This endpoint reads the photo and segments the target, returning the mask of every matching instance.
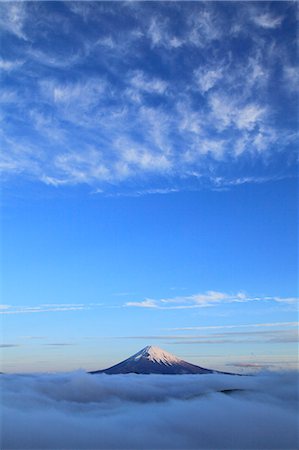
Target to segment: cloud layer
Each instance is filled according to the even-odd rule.
[[[182,376],[143,376],[137,375],[93,376],[78,372],[62,375],[57,374],[32,376],[1,375],[3,398],[2,417],[3,433],[2,448],[9,449],[103,449],[239,449],[287,449],[296,448],[298,442],[296,414],[298,403],[298,373],[267,374],[250,377],[243,377],[218,375]]]

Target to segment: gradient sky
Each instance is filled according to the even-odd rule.
[[[297,268],[297,154],[298,122],[296,23],[297,5],[293,2],[1,2],[1,90],[2,252],[2,370],[9,372],[98,369],[115,363],[149,344],[159,346],[191,362],[212,368],[240,371],[255,368],[294,368],[298,351]]]

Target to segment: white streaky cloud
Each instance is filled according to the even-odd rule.
[[[197,294],[190,296],[182,297],[178,297],[170,299],[161,299],[160,302],[164,304],[181,303],[192,303],[199,306],[210,306],[218,303],[227,302],[237,302],[241,301],[241,302],[246,300],[246,295],[243,293],[238,293],[235,295],[214,291],[208,291],[204,294]]]
[[[3,344],[0,344],[0,347],[1,349],[10,348],[20,347],[20,345],[18,344],[7,343]],[[1,376],[1,372],[0,374]]]
[[[234,154],[237,158],[245,152],[246,152],[247,149],[251,142],[250,135],[249,137],[248,133],[244,133],[242,136],[236,139],[233,146],[233,150]],[[217,177],[220,179],[221,179],[221,177]]]
[[[58,84],[51,82],[46,84],[45,88],[46,88],[49,93],[49,89],[55,103],[62,104],[71,104],[76,103],[78,107],[86,109],[94,104],[99,101],[100,96],[105,93],[105,89],[106,85],[102,79],[90,79],[85,82],[70,83],[64,84]]]
[[[196,294],[191,296],[181,297],[177,297],[169,299],[162,299],[161,302],[164,303],[180,303],[184,301],[188,301],[191,300],[195,302],[196,303],[205,303],[216,302],[229,298],[228,294],[223,293],[214,291],[209,291],[205,294]]]
[[[218,129],[221,131],[231,127],[236,128],[241,131],[251,131],[257,126],[263,125],[262,119],[266,112],[265,108],[255,103],[249,103],[245,104],[236,97],[234,98],[229,98],[223,94],[216,93],[209,96],[209,101],[211,109],[211,115],[218,123]]]
[[[1,29],[8,32],[13,34],[19,38],[24,40],[28,40],[27,36],[24,30],[24,26],[26,22],[27,16],[26,11],[27,7],[26,3],[20,2],[0,2],[0,25]]]
[[[256,83],[261,81],[267,79],[268,72],[267,67],[263,66],[262,60],[262,56],[260,51],[259,51],[254,55],[248,58],[247,74],[247,78],[249,74],[250,83],[249,83],[251,87]]]
[[[217,160],[221,160],[223,157],[225,153],[225,141],[220,139],[216,140],[217,139],[202,139],[197,142],[198,147],[197,149],[197,153],[201,155],[207,155],[207,154],[212,156]]]
[[[193,134],[201,137],[203,135],[203,131],[205,127],[205,119],[199,111],[195,111],[191,108],[190,104],[183,101],[179,101],[176,103],[176,107],[178,118],[178,126],[180,130],[184,133],[189,132]]]
[[[298,92],[299,81],[299,77],[298,66],[292,65],[285,65],[283,69],[284,76],[285,82],[285,88],[289,91],[293,93],[294,92]]]
[[[149,188],[151,189],[138,190],[131,192],[119,192],[112,194],[106,194],[102,191],[96,192],[98,191],[92,193],[96,194],[98,193],[110,197],[140,197],[150,195],[166,195],[174,193],[180,192],[181,190],[177,188]]]
[[[80,16],[86,23],[89,18],[95,17],[95,12],[94,5],[91,3],[83,2],[85,3],[77,2],[67,2],[66,6],[67,6],[70,11],[74,14]]]
[[[186,101],[179,101],[176,106],[178,116],[172,125],[179,129],[183,138],[183,151],[178,155],[174,154],[178,159],[175,163],[178,168],[180,173],[185,173],[185,176],[194,176],[191,174],[198,174],[198,170],[194,170],[195,167],[198,168],[207,156],[212,158],[216,161],[222,160],[229,152],[228,140],[221,137],[216,138],[209,136],[206,130],[207,126],[215,126],[210,123],[211,119],[203,114],[202,112],[194,111]]]
[[[14,34],[11,38],[17,42],[15,52],[0,59],[0,64],[8,81],[0,94],[2,127],[5,145],[1,167],[8,180],[15,175],[37,180],[49,185],[57,186],[87,184],[108,194],[118,185],[120,194],[127,179],[137,190],[151,191],[153,177],[159,178],[158,185],[171,189],[176,182],[184,189],[193,189],[197,178],[197,188],[208,187],[214,189],[214,179],[218,179],[217,189],[235,186],[225,175],[229,160],[233,172],[243,166],[245,175],[233,178],[256,182],[251,169],[266,162],[274,162],[277,154],[285,152],[297,135],[275,117],[269,87],[278,66],[283,68],[280,80],[286,96],[293,93],[297,84],[295,64],[285,54],[285,45],[269,33],[252,25],[253,17],[270,25],[278,22],[277,16],[270,14],[270,8],[243,6],[234,13],[240,24],[239,31],[250,45],[241,58],[223,46],[223,30],[228,28],[224,16],[213,3],[198,3],[191,12],[185,5],[171,4],[181,26],[174,30],[172,21],[163,9],[155,11],[148,7],[149,14],[144,14],[143,4],[123,4],[116,9],[108,3],[80,4],[66,3],[67,13],[59,12],[44,14],[47,8],[43,4],[15,3],[0,3],[3,12],[2,27]],[[75,32],[77,44],[53,49],[45,48],[37,39],[44,25],[49,35],[55,31],[61,38],[67,32],[68,36]],[[145,62],[147,57],[163,58],[169,65],[169,70],[163,71],[149,64],[137,64],[136,60]],[[115,31],[106,24],[120,14],[129,18],[127,27]],[[200,57],[191,59],[176,72],[182,48],[187,53],[197,52]],[[27,132],[15,139],[14,124],[19,119]],[[82,69],[86,61],[88,68],[91,61],[102,69],[95,75]],[[14,91],[10,86],[16,84],[21,76],[24,80],[27,88]],[[283,172],[287,177],[291,170],[291,164],[285,164]],[[262,179],[266,180],[269,171],[264,163]],[[121,67],[121,61],[128,65],[124,73]],[[34,14],[39,18],[34,26],[32,19]],[[90,25],[90,33],[84,32],[86,25]],[[218,40],[216,54],[214,40]],[[227,30],[229,43],[232,37]],[[75,63],[77,70],[70,70]]]
[[[155,188],[153,189],[149,189],[145,190],[137,191],[137,195],[139,196],[148,195],[157,195],[155,194],[161,195],[165,195],[173,193],[180,192],[180,189],[176,188]]]
[[[167,88],[167,83],[164,81],[160,79],[154,77],[150,77],[142,71],[138,70],[133,73],[130,78],[130,83],[132,86],[140,91],[146,92],[150,93],[163,94]]]
[[[97,184],[110,182],[119,183],[130,178],[138,178],[155,174],[161,176],[177,174],[181,177],[197,177],[204,175],[192,169],[192,165],[197,164],[204,155],[210,155],[215,159],[221,160],[225,153],[225,141],[199,140],[192,143],[197,147],[180,154],[175,153],[169,148],[168,141],[164,142],[163,130],[168,124],[160,124],[149,121],[150,132],[158,147],[152,148],[122,139],[118,139],[112,143],[110,154],[105,149],[94,148],[85,144],[80,148],[66,151],[61,146],[67,139],[66,131],[58,126],[53,120],[32,112],[31,117],[37,131],[45,138],[49,138],[58,145],[57,151],[46,159],[47,148],[39,147],[34,147],[26,142],[20,143],[11,139],[7,139],[7,146],[1,157],[0,167],[3,173],[21,173],[30,174],[46,184],[55,186],[72,185],[83,183],[96,186]],[[225,186],[225,178],[218,179],[217,188],[221,183]],[[210,181],[215,184],[214,177],[210,177]],[[172,185],[164,188],[173,190]],[[145,191],[155,188],[149,187]],[[101,192],[107,190],[100,188]],[[78,142],[75,147],[79,147]]]
[[[271,302],[292,305],[296,304],[298,301],[298,297],[252,297],[242,292],[232,294],[214,291],[208,291],[205,293],[201,293],[188,296],[182,296],[171,298],[163,298],[158,300],[154,299],[147,299],[143,301],[131,302],[124,303],[124,306],[137,307],[149,307],[163,310],[180,309],[187,309],[207,307],[215,306],[222,303],[236,303],[259,302]]]
[[[105,450],[120,448],[136,450],[144,447],[145,441],[148,448],[165,450],[174,449],[214,449],[229,448],[233,450],[245,449],[258,450],[272,448],[289,449],[297,447],[297,414],[298,402],[297,393],[298,373],[294,372],[258,374],[254,376],[208,375],[182,375],[178,376],[156,375],[91,375],[79,372],[65,374],[1,375],[2,393],[2,448],[21,448],[27,450],[40,447],[42,441],[45,448]]]
[[[30,60],[34,61],[37,64],[51,67],[56,68],[69,68],[78,62],[79,62],[82,57],[81,53],[79,52],[71,54],[61,54],[46,52],[39,49],[33,48],[29,48],[26,52],[25,56]]]
[[[188,345],[190,344],[197,345],[214,344],[212,345],[231,344],[244,344],[248,343],[263,344],[276,344],[299,343],[298,329],[278,329],[276,330],[252,331],[232,332],[214,333],[203,335],[164,336],[164,339],[168,339],[174,341],[175,344],[181,344]]]
[[[280,26],[284,18],[283,16],[273,16],[273,14],[269,13],[265,13],[263,14],[257,15],[253,17],[253,20],[255,24],[262,27],[263,28],[268,29],[272,29],[276,28]]]
[[[37,109],[30,110],[28,115],[32,121],[32,124],[36,131],[43,136],[45,136],[52,141],[57,141],[58,143],[67,142],[67,134],[65,128],[64,130],[57,118],[53,117],[52,115],[46,114]]]
[[[21,171],[19,162],[13,161],[15,160],[8,155],[2,155],[0,158],[0,171],[1,173],[5,173],[7,175],[11,173],[20,173]]]
[[[41,181],[47,185],[57,187],[66,185],[70,184],[70,180],[69,179],[64,177],[63,179],[55,177],[53,177],[42,174],[40,178],[40,182]],[[75,183],[75,180],[74,181]]]
[[[247,328],[251,328],[284,327],[298,327],[299,323],[299,322],[274,322],[270,323],[262,323],[238,324],[226,325],[204,326],[200,326],[182,327],[170,328],[166,330],[180,331],[184,331],[205,330],[224,329]]]
[[[232,104],[232,100],[223,95],[219,95],[219,93],[216,94],[210,95],[209,99],[212,117],[218,122],[218,126],[216,122],[216,127],[221,131],[230,126],[234,124],[235,119],[237,111],[236,110],[236,106]]]
[[[38,148],[27,142],[23,143],[14,138],[6,137],[5,134],[2,138],[3,150],[0,154],[0,171],[4,174],[8,174],[10,173],[19,175],[25,173],[31,173],[32,176],[38,179],[40,176],[40,164],[37,158],[40,156],[40,152]]]
[[[4,105],[7,104],[12,104],[17,101],[18,96],[16,91],[9,89],[2,89],[0,95],[0,104]]]
[[[255,99],[257,98],[262,99],[262,93],[264,93],[268,83],[271,72],[268,66],[263,60],[264,56],[259,48],[256,52],[249,56],[247,60],[234,71],[229,72],[228,79],[231,78],[231,82],[234,83],[240,92],[240,97],[247,101],[253,98],[253,93],[255,93]]]
[[[78,304],[76,303],[48,303],[46,304],[42,304],[41,307],[82,307],[86,305],[83,303]]]
[[[153,48],[157,48],[161,47],[171,51],[180,48],[184,45],[187,44],[188,38],[187,36],[182,37],[175,34],[175,30],[171,29],[170,24],[168,21],[157,17],[153,17],[146,26],[146,30],[145,34],[150,41]]]
[[[6,60],[2,58],[0,58],[0,70],[7,71],[9,72],[10,71],[18,67],[23,64],[23,61],[21,60]]]
[[[146,308],[158,308],[157,303],[155,300],[149,299],[145,299],[144,301],[140,302],[128,302],[123,306],[127,306],[130,307],[130,306]]]
[[[106,47],[111,50],[117,48],[117,44],[116,43],[111,36],[108,36],[101,38],[97,40],[95,45],[99,45],[105,47]]]
[[[206,121],[201,112],[194,111],[186,101],[177,100],[176,114],[171,116],[160,109],[140,105],[132,117],[130,109],[108,110],[108,114],[99,109],[95,116],[92,112],[104,86],[93,79],[83,83],[58,84],[51,81],[42,82],[41,87],[46,99],[53,101],[59,111],[53,122],[53,115],[47,116],[36,109],[30,111],[29,116],[35,129],[45,137],[69,145],[66,130],[61,128],[59,120],[63,119],[84,128],[95,130],[102,124],[102,130],[110,141],[103,151],[92,151],[84,143],[80,151],[74,150],[66,152],[59,148],[51,158],[47,158],[47,166],[43,163],[42,148],[32,154],[33,158],[23,159],[28,152],[22,154],[22,169],[32,174],[33,170],[40,180],[48,184],[57,185],[85,183],[93,184],[113,181],[118,182],[130,178],[141,176],[146,172],[159,174],[180,173],[184,178],[195,172],[194,166],[200,165],[202,158],[209,156],[219,162],[229,153],[233,152],[236,158],[249,151],[264,152],[277,138],[270,128],[259,125],[258,130],[249,136],[248,132],[255,125],[262,110],[251,107],[240,109],[240,117],[236,115],[234,107],[222,99],[222,103],[213,97],[212,115]],[[231,126],[244,129],[245,134],[238,139],[235,149],[226,138],[207,138],[205,128],[213,123],[219,129]],[[142,145],[126,138],[112,140],[122,129],[124,136],[133,125],[143,128],[147,143]],[[173,129],[178,129],[184,146],[180,152],[174,151],[174,141],[171,135]],[[2,102],[14,101],[14,94],[8,93]],[[20,166],[21,161],[16,158],[11,170]],[[11,166],[5,162],[3,170]]]
[[[265,113],[265,108],[258,106],[260,105],[253,104],[249,104],[245,106],[239,111],[235,110],[235,117],[234,121],[238,129],[244,130],[242,129],[248,130],[252,130],[256,125],[260,123],[261,119]]]
[[[188,43],[201,48],[209,44],[214,40],[221,39],[222,35],[221,27],[219,26],[218,17],[213,11],[213,7],[207,3],[205,3],[201,11],[196,14],[193,14],[188,17],[188,21],[190,28],[188,35]]]
[[[129,53],[135,42],[141,39],[144,35],[145,30],[141,29],[140,25],[132,26],[132,29],[118,27],[117,30],[106,30],[108,34],[103,34],[103,32],[97,33],[92,37],[82,33],[82,44],[84,48],[84,54],[89,55],[93,54],[97,55],[101,55],[102,51],[107,50],[107,57],[117,57],[122,58]],[[123,9],[124,17],[132,6],[124,3],[119,5],[116,13],[116,9],[108,3],[102,4],[99,2],[93,4],[91,3],[83,3],[67,2],[66,7],[70,9],[72,13],[80,17],[85,24],[92,24],[92,26],[96,26],[100,29],[106,25],[105,16],[107,13],[113,16],[117,14],[117,13],[121,15]],[[75,32],[80,33],[81,30],[77,28]],[[131,10],[135,10],[133,6]],[[114,70],[111,66],[110,69]]]
[[[184,40],[177,38],[179,37],[174,36],[169,39],[169,43],[170,47],[175,48],[179,48],[184,44]]]
[[[124,306],[132,306],[147,307],[148,303],[152,307],[160,309],[185,309],[196,307],[209,306],[213,304],[225,301],[231,300],[233,298],[229,295],[224,293],[212,291],[209,291],[205,294],[196,294],[191,296],[177,297],[157,300],[151,299],[146,299],[145,301],[137,302],[127,302]]]
[[[148,29],[147,34],[150,40],[153,47],[159,46],[163,46],[167,47],[169,44],[170,39],[167,32],[164,28],[164,24],[160,23],[159,22],[157,18],[153,18],[150,23]]]
[[[215,328],[204,328],[205,334],[183,334],[135,336],[118,337],[121,339],[134,339],[151,341],[155,340],[171,342],[171,343],[176,345],[180,344],[189,345],[203,345],[210,344],[214,345],[231,344],[239,344],[254,343],[258,344],[297,343],[299,340],[299,336],[297,327],[284,327],[282,328],[270,327],[263,329],[258,328],[254,329],[246,329],[235,331],[219,331],[221,329]],[[218,332],[210,332],[218,329]],[[180,331],[191,331],[193,330],[183,330]]]
[[[298,302],[298,298],[296,297],[289,297],[285,298],[281,297],[266,297],[266,299],[273,300],[276,302],[281,303],[294,304]]]
[[[54,160],[55,168],[56,166],[58,176],[53,178],[48,178],[48,183],[67,184],[88,183],[92,181],[107,181],[112,179],[110,168],[105,163],[102,152],[96,149],[90,148],[84,152],[80,151],[74,151],[56,156]]]
[[[173,120],[170,115],[159,109],[155,108],[147,107],[143,105],[140,108],[138,112],[139,114],[139,122],[147,131],[148,136],[147,140],[149,149],[153,147],[157,149],[167,158],[172,153],[171,132],[171,128],[173,125]]]
[[[222,68],[210,69],[204,68],[200,68],[194,71],[194,73],[195,81],[198,86],[200,91],[204,94],[214,87],[218,81],[220,81],[223,76],[223,70]]]
[[[4,310],[8,310],[10,307],[10,305],[1,304],[0,307],[0,311]]]
[[[67,121],[67,128],[71,130],[75,126],[76,128],[80,127],[83,132],[88,134],[91,130],[98,131],[95,136],[99,135],[99,126],[102,124],[103,128],[109,124],[108,120],[112,121],[115,128],[115,114],[110,115],[107,111],[106,104],[112,94],[111,87],[103,78],[88,78],[75,82],[70,82],[62,83],[52,79],[44,79],[39,82],[41,100],[45,103],[50,105],[51,109],[55,111],[55,120],[59,121],[62,125]],[[71,144],[72,140],[69,133],[68,138],[68,148]],[[117,110],[119,113],[119,106]]]
[[[71,306],[73,307],[55,307],[51,308],[33,307],[27,307],[11,309],[4,311],[0,311],[0,314],[10,315],[17,314],[22,314],[43,313],[52,312],[73,311],[81,311],[89,308],[81,307],[77,307]]]
[[[269,127],[267,127],[261,126],[258,132],[252,140],[252,143],[255,149],[259,152],[263,152],[270,148],[272,144],[273,144],[278,141],[278,137],[276,131]]]
[[[227,179],[223,177],[212,177],[211,180],[214,185],[216,189],[219,188],[224,188],[231,186],[236,186],[244,184],[256,184],[267,183],[267,182],[280,179],[280,177],[241,177],[233,179]]]
[[[147,149],[130,147],[128,147],[122,150],[121,161],[128,168],[129,172],[134,171],[140,168],[144,171],[163,171],[161,172],[168,171],[171,167],[171,163],[167,156],[161,152],[153,152]]]
[[[155,194],[161,195],[165,195],[178,192],[180,191],[180,189],[174,188],[152,188],[154,189],[141,190],[136,192],[137,197],[138,196],[151,195],[157,195]]]
[[[291,370],[298,371],[298,359],[296,356],[284,355],[266,355],[260,354],[259,356],[255,355],[251,355],[251,358],[245,355],[239,356],[237,360],[231,357],[229,362],[227,359],[226,366],[229,371],[233,371],[237,370],[237,372],[241,371],[243,373],[252,374],[259,373],[265,371],[271,372],[271,373]]]
[[[1,305],[0,310],[0,315],[28,314],[43,313],[56,312],[79,311],[89,310],[103,305],[100,303],[98,304],[94,303],[80,304],[58,304],[52,303],[54,304],[43,304],[35,306],[23,306],[5,305]]]

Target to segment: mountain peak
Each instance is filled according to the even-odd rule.
[[[148,345],[130,358],[137,362],[140,358],[145,358],[150,361],[155,362],[159,364],[163,364],[170,365],[174,363],[179,363],[181,360],[175,356],[158,347]]]
[[[126,374],[130,373],[141,374],[206,374],[217,373],[217,371],[212,370],[201,367],[185,361],[158,347],[148,345],[135,354],[123,361],[113,366],[103,370],[94,371],[89,373],[96,374],[104,373],[109,374]]]

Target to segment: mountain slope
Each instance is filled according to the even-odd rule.
[[[206,374],[217,373],[217,371],[206,369],[196,365],[187,362],[157,347],[147,346],[137,353],[125,360],[107,369],[90,372],[88,373],[95,374],[105,373],[108,374],[125,374],[129,373],[144,374]]]

